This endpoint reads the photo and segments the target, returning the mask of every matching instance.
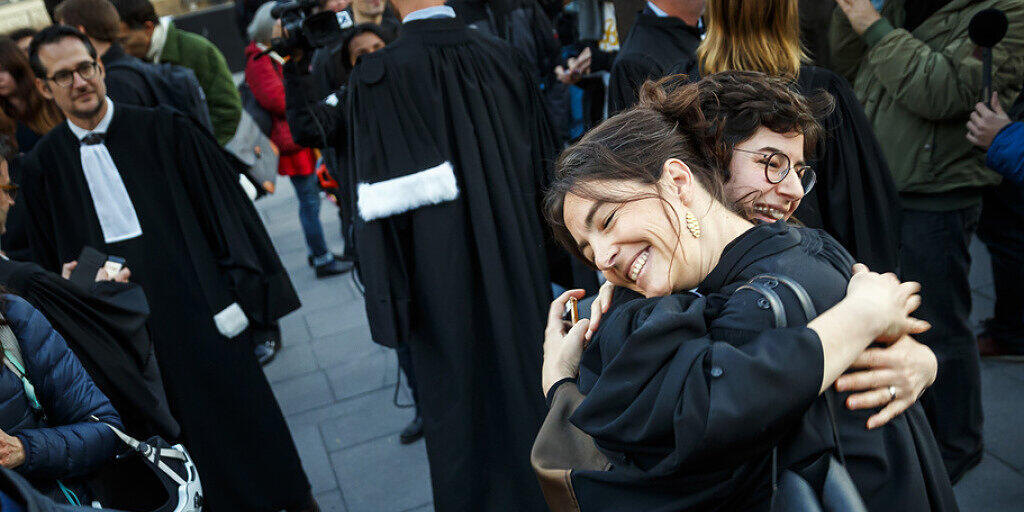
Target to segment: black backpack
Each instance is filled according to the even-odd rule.
[[[165,63],[155,64],[141,61],[137,59],[126,59],[109,65],[106,69],[130,69],[143,77],[158,104],[170,106],[187,115],[213,134],[213,129],[205,94],[197,79],[195,74],[191,69],[181,66]]]

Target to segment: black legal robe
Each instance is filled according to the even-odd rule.
[[[549,160],[557,149],[531,70],[518,53],[506,43],[468,28],[459,19],[431,19],[406,23],[399,38],[385,49],[363,57],[351,77],[348,100],[351,123],[350,157],[357,198],[356,242],[373,340],[386,346],[408,343],[416,370],[436,511],[545,510],[540,490],[529,466],[530,446],[545,414],[539,386],[544,319],[551,295],[537,200],[547,175]]]
[[[609,78],[608,93],[608,116],[633,106],[637,102],[640,88],[645,81],[658,79],[668,74],[669,69],[674,65],[695,62],[697,46],[701,43],[699,28],[685,24],[684,20],[674,17],[659,17],[646,9],[637,16],[635,23],[613,64]]]
[[[134,281],[143,287],[152,308],[148,323],[172,413],[181,425],[183,439],[199,469],[206,499],[204,509],[212,512],[245,511],[274,511],[304,502],[310,489],[283,416],[244,333],[235,339],[226,339],[216,328],[212,316],[237,300],[251,321],[265,324],[297,308],[298,299],[255,210],[238,185],[238,176],[227,163],[216,140],[182,114],[163,108],[157,110],[117,104],[105,141],[137,213],[143,235],[120,242],[106,244],[80,163],[79,142],[65,123],[50,132],[25,159],[24,199],[30,213],[29,235],[34,257],[44,268],[56,271],[62,263],[76,259],[85,244],[126,259]]]
[[[816,334],[804,327],[807,321],[796,297],[782,284],[775,288],[784,305],[789,328],[775,329],[773,313],[759,305],[760,294],[736,289],[756,276],[768,273],[790,278],[805,287],[818,313],[826,310],[843,298],[854,259],[833,239],[820,230],[792,227],[781,221],[752,228],[728,245],[715,267],[698,287],[699,299],[688,294],[632,301],[620,307],[603,324],[581,361],[579,390],[587,395],[570,420],[593,437],[617,467],[609,472],[584,472],[579,478],[583,510],[612,510],[626,498],[667,509],[768,510],[771,447],[780,446],[779,465],[798,471],[815,486],[822,482],[821,456],[833,452],[831,426],[824,398],[817,396],[824,358]],[[833,392],[840,441],[849,472],[870,511],[956,511],[957,506],[938,448],[920,406],[916,404],[882,428],[866,430],[866,420],[878,410],[851,411],[842,405],[849,394]]]
[[[806,96],[823,90],[835,99],[835,108],[822,122],[827,134],[819,143],[812,161],[817,177],[816,186],[804,197],[794,216],[807,226],[823,229],[833,236],[860,262],[877,272],[894,272],[898,269],[900,237],[900,201],[892,176],[871,125],[847,80],[828,70],[813,66],[802,66],[796,85],[797,89]]]
[[[0,260],[0,285],[24,299],[41,312],[66,341],[94,382],[109,399],[121,417],[126,431],[134,437],[145,439],[158,434],[171,442],[180,435],[180,427],[170,412],[146,323],[150,310],[143,290],[137,284],[106,281],[94,283],[89,290],[83,289],[57,274],[46,271],[35,263]]]

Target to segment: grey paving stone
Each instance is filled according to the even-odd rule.
[[[287,415],[312,409],[330,403],[334,400],[326,377],[321,370],[316,372],[275,383],[272,387],[276,397],[284,414]]]
[[[987,454],[981,463],[973,470],[967,473],[963,478],[954,488],[955,495],[962,511],[967,512],[1010,511],[1015,510],[1020,511],[1024,502],[1024,477],[995,457]]]
[[[409,510],[408,512],[433,512],[434,508],[432,503],[427,503],[423,505]]]
[[[282,333],[282,341],[285,346],[292,345],[299,343],[308,343],[311,339],[308,326],[303,315],[304,309],[300,308],[299,310],[288,315],[280,319],[279,323]],[[301,289],[299,292],[301,299]]]
[[[355,327],[367,325],[365,308],[361,300],[354,300],[345,304],[338,306],[320,309],[305,314],[311,335],[316,338],[344,331]]]
[[[1021,443],[1021,423],[1024,418],[1024,393],[1021,392],[1024,387],[1019,381],[989,366],[982,371],[983,412],[985,416],[984,427],[984,440],[987,450],[994,454],[1018,471],[1024,471],[1024,443]]]
[[[1013,379],[1017,382],[1017,385],[1024,386],[1024,362],[1016,361],[1008,361],[988,358],[982,360],[982,372],[992,371],[1000,373]]]
[[[387,354],[383,351],[375,350],[371,353],[357,358],[351,358],[340,364],[325,370],[336,400],[342,400],[382,388],[387,385],[386,380],[388,372],[388,367],[394,365],[394,362],[388,360]]]
[[[401,445],[396,436],[387,436],[330,454],[331,460],[349,512],[398,512],[410,509],[432,501],[425,447],[423,443]]]
[[[415,417],[413,408],[403,409],[393,406],[393,388],[389,387],[377,391],[342,402],[343,407],[336,409],[337,417],[325,420],[319,422],[322,439],[328,451],[334,451],[352,446],[379,437],[389,435],[395,436]]]
[[[321,512],[347,512],[340,491],[333,491],[317,495],[316,496]]]
[[[268,380],[272,383],[284,380],[315,371],[318,367],[314,358],[312,349],[309,344],[297,344],[295,345],[284,345],[271,363],[263,367],[264,372]]]
[[[309,480],[314,495],[337,489],[337,480],[327,455],[327,452],[318,428],[313,425],[293,427],[291,432],[303,464],[303,468]]]
[[[372,353],[386,350],[385,348],[372,342],[370,336],[369,328],[365,326],[359,326],[341,332],[314,340],[311,344],[317,363],[321,368],[329,368],[345,362],[363,357]]]

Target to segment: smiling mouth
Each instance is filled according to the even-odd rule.
[[[629,280],[635,282],[644,268],[650,256],[651,247],[649,246],[639,253],[634,260],[627,275]]]
[[[784,216],[783,212],[775,208],[765,205],[754,205],[752,209],[754,213],[762,215],[767,218],[775,220],[781,220]]]

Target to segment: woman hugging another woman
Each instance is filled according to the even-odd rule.
[[[822,130],[815,120],[831,108],[827,97],[804,101],[784,80],[750,72],[729,72],[709,76],[694,84],[673,86],[672,79],[646,84],[637,107],[610,118],[562,154],[544,207],[556,237],[567,250],[604,274],[612,285],[644,297],[623,302],[605,318],[584,351],[587,327],[595,328],[608,295],[593,309],[594,316],[566,330],[560,315],[568,298],[582,293],[570,290],[552,304],[545,344],[544,390],[554,404],[534,447],[533,460],[552,508],[591,510],[780,510],[781,474],[798,475],[819,501],[828,502],[834,462],[842,460],[857,490],[851,492],[871,510],[956,510],[956,503],[933,438],[915,398],[935,377],[934,355],[908,337],[929,327],[909,316],[920,303],[917,284],[870,272],[826,233],[786,223],[814,176],[804,156],[811,154]],[[850,367],[880,366],[884,367],[844,377],[842,388],[864,391],[842,408],[848,397],[832,387]],[[747,283],[767,273],[775,277],[760,280],[778,302],[773,304]],[[904,355],[900,364],[889,360],[894,350]]]

